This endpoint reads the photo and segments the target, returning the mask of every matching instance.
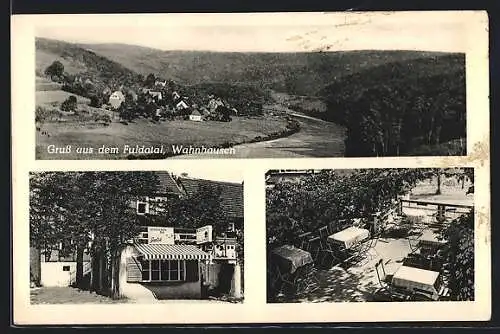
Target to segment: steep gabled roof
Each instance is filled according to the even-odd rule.
[[[191,115],[202,116],[204,115],[197,109],[195,109],[191,114]]]
[[[170,173],[166,172],[156,172],[157,177],[158,175],[159,180],[158,193],[165,194],[169,194],[184,195],[185,193],[180,185],[178,185],[176,181],[172,175]]]
[[[186,177],[179,177],[179,181],[188,196],[192,195],[198,191],[200,187],[204,185],[220,187],[221,191],[221,205],[226,214],[231,217],[243,218],[244,214],[243,185],[244,184],[207,180],[197,179]]]

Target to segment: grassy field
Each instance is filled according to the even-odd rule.
[[[46,131],[49,135],[43,135],[37,131],[36,146],[36,159],[121,159],[126,158],[127,154],[123,154],[123,145],[142,145],[159,147],[163,144],[169,153],[172,145],[187,145],[211,147],[223,145],[225,143],[231,143],[235,144],[247,142],[259,136],[264,136],[285,129],[288,121],[282,117],[235,118],[230,122],[196,122],[179,120],[159,123],[154,123],[148,120],[140,119],[126,125],[121,123],[113,123],[108,126],[94,126],[72,123],[44,123],[41,130]],[[71,154],[50,154],[47,149],[50,144],[59,147],[72,145]],[[95,150],[104,145],[111,147],[118,147],[120,154],[98,154]],[[94,150],[93,154],[76,154],[76,147],[92,147]]]
[[[53,82],[43,77],[36,76],[35,86],[36,90],[35,97],[35,102],[37,106],[60,106],[69,96],[74,95],[77,99],[77,103],[80,105],[87,105],[90,103],[90,99],[74,94],[61,90],[61,84]]]
[[[37,106],[47,105],[51,105],[55,103],[60,104],[66,100],[69,96],[74,95],[77,99],[77,103],[86,105],[90,103],[90,99],[70,93],[65,91],[59,90],[53,90],[51,91],[37,91],[35,101]]]

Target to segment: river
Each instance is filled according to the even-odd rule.
[[[300,124],[300,131],[289,136],[273,140],[238,145],[234,146],[235,150],[235,154],[227,155],[203,154],[195,154],[172,157],[177,159],[196,158],[287,158],[310,157],[344,157],[344,148],[345,128],[336,124],[298,113],[280,104],[275,104],[264,108],[266,109],[284,113],[295,118]]]

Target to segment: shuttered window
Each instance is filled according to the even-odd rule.
[[[127,259],[127,282],[139,282],[143,279],[141,262],[135,257],[130,257],[128,258]]]

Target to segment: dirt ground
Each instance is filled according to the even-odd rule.
[[[112,304],[117,303],[124,303],[128,301],[126,299],[114,300],[111,298],[87,291],[69,287],[44,287],[40,288],[31,289],[30,294],[31,304],[82,304],[89,303],[93,304],[98,303]]]
[[[201,300],[151,300],[145,301],[129,299],[124,298],[115,300],[111,298],[87,291],[71,287],[43,287],[31,289],[30,296],[31,304],[106,304],[129,303],[139,303],[150,304],[154,303],[165,304],[173,303],[177,304],[181,303],[230,303],[241,302],[241,301],[230,299],[225,300],[212,298]]]

